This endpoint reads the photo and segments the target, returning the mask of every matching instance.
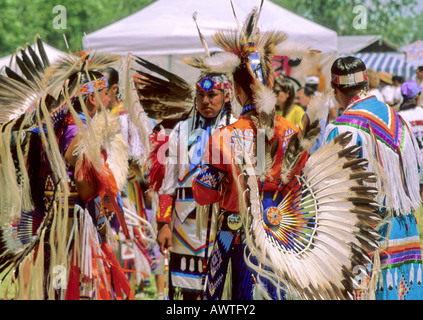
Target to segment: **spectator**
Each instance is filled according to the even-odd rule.
[[[394,90],[392,86],[393,82],[392,81],[392,75],[386,72],[379,72],[380,82],[381,92],[384,98],[386,104],[390,105],[388,106],[393,106],[394,104]]]
[[[370,94],[375,96],[379,101],[384,102],[385,102],[384,98],[380,90],[379,89],[380,81],[380,77],[378,73],[373,69],[368,69],[366,70],[366,74],[368,78],[369,84],[369,92]]]
[[[284,76],[280,76],[275,78],[275,82],[273,87],[273,91],[274,91],[277,97],[276,109],[275,111],[276,115],[281,115],[289,121],[296,125],[301,127],[301,122],[303,115],[305,112],[303,108],[298,105],[294,103],[295,96],[295,92],[294,85],[292,81],[283,77]]]

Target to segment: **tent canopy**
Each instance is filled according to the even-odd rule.
[[[394,75],[402,76],[406,81],[415,78],[415,67],[405,62],[404,55],[400,54],[380,53],[359,53],[353,55],[361,59],[365,64],[367,68],[371,68],[378,72],[384,71]]]
[[[91,49],[100,50],[116,54],[125,55],[129,52],[140,55],[187,55],[204,53],[192,15],[194,11],[198,13],[197,19],[199,27],[207,42],[211,51],[219,50],[212,45],[211,36],[219,29],[234,29],[236,25],[231,5],[229,0],[158,0],[142,10],[126,18],[88,35],[83,40],[84,49]],[[263,6],[259,22],[260,30],[283,30],[293,40],[308,44],[314,49],[327,53],[337,52],[337,33],[297,15],[269,1],[265,0]],[[238,20],[242,23],[253,8],[260,5],[260,0],[232,0]]]
[[[341,54],[365,53],[374,52],[380,53],[383,52],[398,52],[397,47],[386,40],[379,35],[371,35],[367,36],[338,36],[338,52]]]
[[[407,62],[412,65],[416,67],[423,65],[423,41],[419,40],[405,46],[401,47],[401,51],[406,53],[407,57]]]

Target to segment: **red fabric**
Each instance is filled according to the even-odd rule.
[[[150,143],[153,147],[150,153],[148,160],[150,164],[149,173],[148,172],[149,186],[153,191],[158,192],[162,184],[164,176],[165,171],[164,164],[164,158],[165,154],[158,151],[162,150],[166,150],[169,138],[169,135],[164,135],[159,132],[150,135]]]
[[[103,202],[106,195],[111,203],[118,218],[120,226],[122,227],[122,231],[127,238],[129,238],[129,234],[127,225],[122,211],[116,200],[118,197],[118,189],[116,181],[111,170],[106,162],[105,162],[101,171],[97,171],[94,167],[92,163],[87,160],[85,156],[79,156],[76,163],[75,168],[75,179],[78,181],[86,181],[93,184],[97,186],[97,193],[100,197]],[[105,152],[102,157],[106,158]]]
[[[130,284],[125,274],[123,269],[117,260],[113,251],[107,243],[103,242],[101,247],[105,255],[105,259],[109,262],[110,269],[111,281],[114,291],[117,300],[125,300],[123,299],[132,300],[136,300]]]
[[[156,221],[159,222],[170,223],[172,210],[173,210],[174,200],[175,199],[171,196],[166,194],[163,194],[159,196],[159,202],[158,211],[156,217]]]
[[[208,147],[203,158],[205,163],[208,163],[222,172],[226,173],[225,177],[222,181],[220,190],[212,190],[194,180],[193,185],[193,194],[196,202],[202,205],[207,205],[220,201],[220,208],[233,212],[238,212],[238,192],[235,180],[239,176],[238,167],[235,166],[235,174],[231,173],[233,169],[231,164],[234,160],[233,148],[227,135],[231,136],[235,127],[238,130],[253,130],[255,136],[257,135],[254,124],[249,116],[241,116],[239,120],[232,124],[216,131],[209,140]],[[281,116],[276,116],[274,132],[271,142],[276,138],[279,138],[279,145],[274,165],[270,171],[270,175],[266,178],[264,184],[258,181],[260,191],[274,191],[283,188],[283,185],[279,187],[281,181],[280,174],[282,158],[284,154],[286,145],[291,135],[286,134],[290,132],[299,132],[299,128]],[[299,174],[308,157],[308,153],[304,151],[295,170],[292,174]],[[290,189],[290,186],[285,186],[284,193]],[[228,129],[230,133],[222,131]]]
[[[65,300],[79,300],[80,298],[80,270],[79,266],[76,265],[74,259],[74,254],[72,254],[71,264],[70,265],[70,270],[67,285]]]

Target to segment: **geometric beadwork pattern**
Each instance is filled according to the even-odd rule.
[[[215,167],[204,164],[201,169],[196,178],[196,181],[202,185],[213,190],[218,190],[221,182],[224,177],[224,173],[215,168]]]

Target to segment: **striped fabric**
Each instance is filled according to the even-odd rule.
[[[393,239],[389,240],[389,244],[387,250],[381,253],[380,256],[381,265],[382,269],[389,267],[390,268],[398,267],[404,264],[411,263],[421,263],[421,251],[419,237],[417,234],[416,236],[407,238]]]
[[[354,54],[353,56],[360,58],[365,64],[367,68],[371,68],[378,72],[384,71],[389,73],[395,75],[401,76],[408,80],[415,78],[415,66],[406,63],[404,56],[400,54],[384,53],[361,53],[359,54]]]

